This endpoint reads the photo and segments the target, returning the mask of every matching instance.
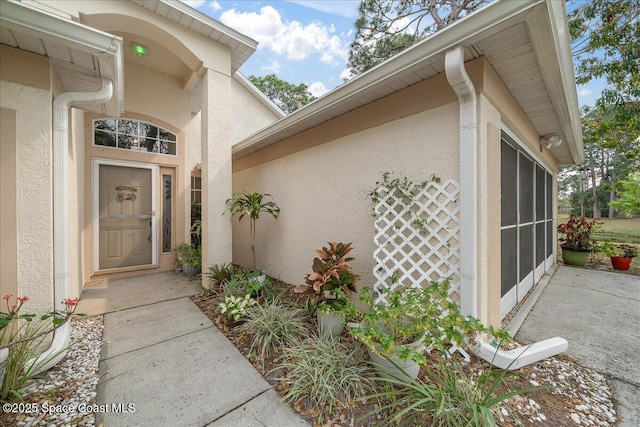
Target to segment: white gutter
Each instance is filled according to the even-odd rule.
[[[460,44],[446,51],[445,62],[445,73],[448,81],[459,99],[459,136],[460,158],[459,170],[460,176],[460,198],[459,202],[460,220],[460,300],[461,310],[463,314],[477,317],[477,181],[477,99],[475,89],[464,67],[464,48]]]
[[[102,77],[100,90],[96,92],[66,92],[59,95],[53,100],[53,165],[54,255],[54,309],[64,311],[65,307],[61,302],[69,297],[69,251],[68,208],[67,204],[68,196],[68,187],[67,180],[68,172],[69,110],[71,106],[83,103],[105,103],[111,99],[113,92],[113,82]],[[64,357],[70,338],[70,322],[66,322],[63,326],[55,330],[50,348],[36,358],[29,361],[29,365],[35,368],[39,372],[45,371],[56,364]]]

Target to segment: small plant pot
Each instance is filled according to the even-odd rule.
[[[185,276],[189,277],[193,277],[201,273],[201,267],[193,267],[188,264],[184,263],[182,265],[182,269]]]
[[[613,257],[610,257],[613,268],[617,270],[621,270],[626,271],[630,269],[630,266],[633,258],[628,258],[616,256],[611,256]]]
[[[565,264],[577,266],[583,266],[588,262],[591,250],[575,250],[562,246],[562,257]]]
[[[334,338],[341,336],[344,330],[345,319],[344,316],[338,315],[331,313],[317,312],[318,325],[318,329],[321,336],[328,335]]]
[[[368,348],[368,352],[375,369],[381,377],[389,379],[395,379],[406,382],[410,379],[416,379],[420,370],[420,366],[414,361],[410,359],[402,360],[396,357],[390,357],[386,358],[376,353],[372,349]]]

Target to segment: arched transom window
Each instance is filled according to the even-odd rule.
[[[173,133],[161,127],[137,120],[127,119],[104,118],[93,121],[94,137],[94,145],[129,150],[155,153],[171,155],[176,155],[177,151],[177,136]]]

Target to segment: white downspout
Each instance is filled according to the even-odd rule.
[[[459,98],[460,124],[460,223],[461,313],[477,317],[477,189],[477,100],[475,89],[464,67],[464,49],[460,44],[446,51],[445,64],[445,72],[449,83]],[[484,360],[502,369],[514,370],[565,351],[569,344],[562,337],[556,337],[507,351],[499,349],[478,337],[468,345],[471,351]]]
[[[54,306],[56,310],[64,310],[63,300],[69,298],[69,249],[68,204],[68,188],[67,177],[68,173],[69,111],[70,107],[76,104],[97,103],[103,103],[111,99],[113,92],[113,84],[111,80],[102,77],[100,90],[96,92],[67,92],[59,94],[53,101],[53,200],[54,221],[53,225],[54,247]],[[50,348],[40,355],[29,362],[39,372],[46,370],[58,363],[64,357],[70,338],[70,322],[66,322],[63,326],[55,330]]]
[[[460,118],[459,131],[460,162],[459,166],[460,180],[460,198],[459,202],[460,220],[460,293],[461,313],[477,317],[477,211],[477,99],[474,87],[464,67],[464,49],[460,44],[446,51],[445,62],[445,73],[448,81],[459,99],[459,114]]]

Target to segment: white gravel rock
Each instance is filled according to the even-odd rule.
[[[18,422],[17,425],[26,427],[41,426],[56,427],[74,425],[95,426],[95,416],[94,412],[82,413],[77,410],[79,404],[95,404],[97,394],[96,390],[99,378],[99,367],[102,333],[104,325],[102,315],[93,317],[73,317],[71,321],[71,339],[72,345],[60,363],[46,373],[52,381],[37,380],[27,386],[23,391],[26,397],[25,402],[36,403],[40,405],[66,405],[70,409],[77,409],[62,413],[43,414],[27,417],[23,420]]]

